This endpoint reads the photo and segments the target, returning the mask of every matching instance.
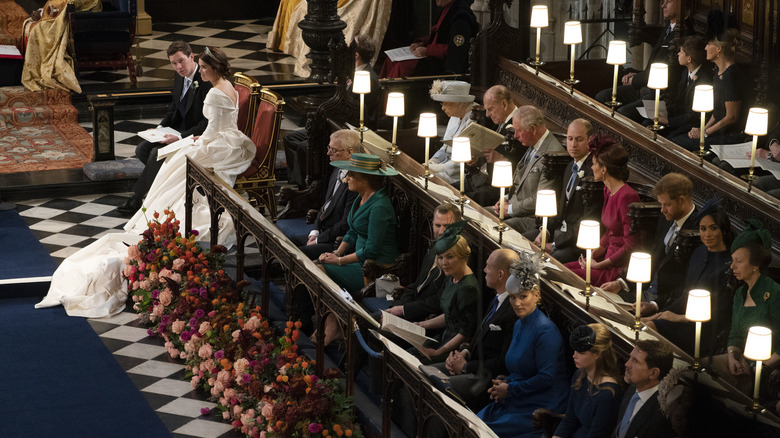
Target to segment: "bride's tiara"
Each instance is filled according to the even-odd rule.
[[[208,46],[205,46],[203,54],[204,58],[205,56],[209,56],[216,60],[216,58],[210,50]]]

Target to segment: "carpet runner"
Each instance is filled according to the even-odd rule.
[[[78,111],[71,103],[70,92],[51,89],[35,92],[28,91],[22,87],[2,87],[0,91],[0,173],[8,173],[73,168],[78,168],[93,160],[93,139],[77,122]]]

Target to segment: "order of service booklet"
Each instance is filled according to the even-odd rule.
[[[425,353],[424,344],[426,340],[436,341],[429,337],[425,336],[425,329],[420,326],[384,311],[382,311],[382,323],[380,329],[393,334],[404,340],[413,346],[425,356],[430,357]]]

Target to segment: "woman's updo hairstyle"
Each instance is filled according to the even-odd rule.
[[[728,60],[734,60],[738,49],[741,44],[740,35],[738,30],[733,28],[729,28],[719,34],[714,36],[709,42],[721,48],[721,52]]]
[[[224,79],[230,79],[230,66],[226,54],[220,49],[216,47],[210,47],[206,46],[203,52],[200,56],[200,60],[201,60],[215,71],[218,75]]]
[[[623,146],[619,144],[611,137],[603,135],[594,135],[589,141],[589,150],[600,165],[606,168],[608,174],[617,179],[624,182],[628,180],[629,176],[629,170],[628,165],[629,159],[629,155]]]

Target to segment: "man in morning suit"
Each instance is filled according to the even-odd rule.
[[[487,90],[483,97],[483,105],[487,116],[497,125],[496,132],[506,137],[508,133],[513,130],[512,125],[512,116],[516,107],[511,97],[509,90],[503,85],[495,85]],[[515,139],[508,139],[494,149],[484,151],[484,155],[491,168],[488,174],[492,175],[492,163],[499,161],[510,161],[514,168],[522,157],[524,150]]]
[[[376,129],[378,107],[383,96],[379,80],[370,63],[376,51],[376,43],[368,35],[357,35],[350,46],[355,52],[355,71],[368,71],[370,76],[370,93],[365,96],[365,124],[372,129]],[[283,139],[289,181],[296,184],[301,188],[305,187],[305,180],[307,175],[306,162],[306,155],[308,148],[308,134],[306,129],[300,129],[286,135]],[[351,92],[351,81],[346,89]]]
[[[562,185],[557,192],[558,208],[559,214],[548,223],[549,232],[546,241],[546,252],[561,263],[566,263],[577,260],[583,251],[576,246],[580,221],[585,219],[600,220],[603,203],[603,193],[594,194],[593,200],[586,205],[583,199],[583,193],[581,185],[582,180],[587,177],[593,177],[592,164],[592,154],[588,151],[589,140],[593,133],[592,123],[584,119],[576,119],[568,125],[566,145],[567,151],[574,161],[567,167],[563,175]],[[531,230],[524,235],[530,240],[535,239],[535,245],[541,245],[541,233],[535,230]]]
[[[486,286],[495,290],[496,294],[487,310],[486,315],[466,348],[451,352],[445,362],[433,365],[450,376],[449,380],[455,393],[463,399],[472,411],[477,412],[490,402],[487,390],[490,385],[492,377],[507,373],[504,358],[512,340],[514,327],[517,317],[508,299],[506,291],[506,281],[510,274],[510,266],[520,258],[515,251],[508,249],[499,249],[492,252],[486,262],[484,270]]]
[[[363,305],[378,318],[380,310],[385,310],[389,313],[413,322],[425,320],[431,315],[437,315],[442,313],[440,305],[440,294],[444,287],[445,276],[438,267],[436,253],[430,248],[423,258],[419,272],[415,282],[406,286],[400,286],[395,291],[401,295],[399,299],[391,302],[383,298],[367,298],[363,299]],[[461,211],[456,205],[449,203],[442,203],[435,209],[432,220],[433,238],[434,242],[441,236],[450,224],[461,220]]]
[[[649,316],[668,306],[682,294],[688,292],[682,290],[683,282],[687,271],[688,259],[682,260],[675,254],[679,242],[677,238],[680,230],[695,230],[699,226],[695,221],[695,206],[692,201],[692,182],[680,173],[669,173],[660,179],[653,188],[653,194],[661,205],[661,212],[663,216],[659,218],[651,254],[652,276],[647,292],[648,302],[641,302],[641,311],[643,316]],[[603,284],[602,289],[620,294],[629,301],[632,294],[627,292],[634,289],[621,277],[619,280]]]
[[[660,408],[658,397],[658,387],[661,381],[671,369],[673,364],[673,353],[669,346],[659,341],[651,340],[642,340],[637,342],[626,363],[624,379],[630,385],[624,394],[618,413],[618,424],[610,438],[663,438],[676,436],[671,424]]]
[[[291,239],[308,258],[313,260],[323,253],[333,251],[335,243],[337,238],[345,235],[348,230],[347,217],[358,193],[349,191],[344,181],[347,171],[342,169],[334,168],[328,183],[325,202],[318,212],[313,229],[308,235],[294,236]],[[330,161],[347,161],[353,152],[363,153],[359,134],[355,131],[343,129],[331,134],[327,152]]]
[[[175,41],[167,48],[167,55],[177,75],[174,80],[174,85],[172,103],[168,112],[160,123],[159,127],[170,127],[180,132],[181,139],[191,135],[199,136],[205,131],[208,121],[203,113],[203,106],[205,97],[212,85],[202,80],[199,71],[198,63],[194,61],[194,55],[191,48],[187,43],[180,41]],[[143,141],[136,147],[136,157],[145,164],[145,168],[133,188],[134,194],[116,210],[123,215],[132,215],[142,206],[142,200],[147,193],[164,161],[157,159],[158,149],[177,140],[176,136],[167,134],[162,142],[154,143]]]
[[[556,152],[564,150],[562,145],[546,127],[543,114],[533,106],[528,105],[515,109],[512,122],[515,132],[515,136],[526,148],[524,155],[514,170],[513,185],[509,190],[504,205],[504,215],[506,224],[514,228],[521,233],[527,232],[536,227],[535,209],[537,190],[554,189],[558,186],[556,179],[547,179],[543,174],[542,155],[548,152]],[[500,200],[494,206],[494,213],[499,216]]]
[[[622,78],[622,85],[617,88],[616,100],[624,104],[617,110],[622,114],[640,123],[641,117],[635,108],[643,105],[642,99],[653,99],[655,90],[649,89],[647,85],[651,63],[664,63],[668,65],[669,84],[673,86],[674,78],[678,78],[681,67],[675,62],[671,62],[670,55],[670,46],[673,42],[675,37],[674,29],[679,20],[679,9],[678,0],[664,0],[661,6],[663,18],[669,22],[659,37],[651,52],[644,70],[625,74]],[[598,92],[595,99],[600,102],[610,102],[612,98],[612,87]]]

